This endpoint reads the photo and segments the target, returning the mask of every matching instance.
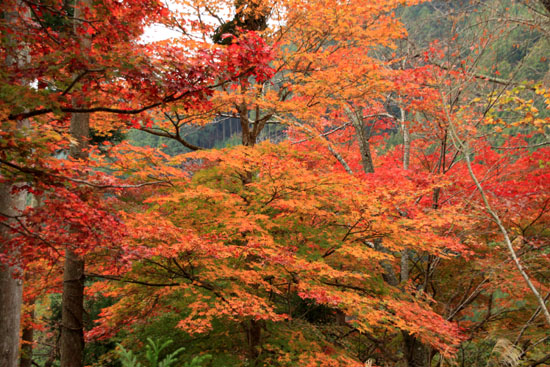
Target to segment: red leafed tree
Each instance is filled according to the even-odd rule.
[[[2,137],[2,181],[7,190],[17,183],[26,182],[22,190],[32,192],[42,205],[24,219],[7,204],[2,216],[5,234],[16,237],[2,246],[2,252],[10,256],[3,261],[20,266],[37,257],[35,253],[26,258],[35,240],[50,249],[42,254],[52,262],[58,261],[58,254],[66,250],[63,313],[62,366],[79,366],[82,362],[82,305],[85,255],[109,237],[112,229],[119,227],[110,213],[102,211],[96,202],[105,194],[98,190],[112,187],[113,181],[93,174],[88,158],[90,127],[104,133],[125,127],[140,118],[138,114],[162,105],[178,103],[182,106],[208,104],[207,98],[215,87],[253,76],[260,79],[271,70],[266,66],[271,52],[254,34],[244,34],[240,43],[230,47],[213,48],[208,45],[142,45],[138,40],[145,26],[167,17],[169,13],[162,3],[136,1],[124,3],[105,1],[91,3],[84,1],[69,5],[62,1],[7,1],[2,4],[1,12],[11,15],[0,23],[0,30],[4,36],[1,52],[7,64],[2,79]],[[17,344],[12,336],[5,344],[10,347],[10,366],[15,363]],[[55,155],[62,151],[70,151],[70,160],[62,163]],[[18,308],[10,307],[12,314],[6,320],[17,320]],[[17,334],[17,325],[8,328]],[[119,117],[116,122],[106,114]],[[29,121],[24,130],[21,121]],[[104,113],[95,118],[93,113]]]

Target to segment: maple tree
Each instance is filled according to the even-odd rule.
[[[467,165],[462,162],[467,158],[475,159],[474,174],[486,185],[495,206],[519,200],[521,195],[508,195],[503,191],[516,185],[527,187],[544,203],[547,194],[533,181],[532,187],[520,177],[531,177],[528,172],[535,167],[524,163],[532,153],[524,149],[531,147],[537,149],[537,144],[528,143],[533,137],[544,136],[545,115],[532,105],[524,105],[526,112],[539,114],[535,117],[528,117],[529,123],[503,107],[502,103],[508,103],[504,91],[518,85],[516,81],[491,76],[495,66],[490,70],[483,69],[479,58],[473,57],[463,58],[464,52],[455,51],[447,44],[443,50],[437,46],[425,55],[427,60],[432,61],[435,67],[419,69],[422,74],[413,74],[413,78],[420,78],[426,89],[421,103],[415,103],[415,109],[424,115],[424,119],[417,120],[415,129],[426,142],[414,140],[415,148],[424,155],[423,163],[427,169],[439,170],[452,176],[459,191],[441,192],[437,195],[443,205],[448,205],[449,201],[463,196],[467,192],[472,192],[466,202],[472,213],[472,217],[485,223],[482,230],[474,224],[470,239],[482,232],[488,233],[477,238],[492,247],[502,240],[498,235],[489,235],[491,226],[484,215],[483,203],[475,202],[476,194],[472,181],[464,181],[464,177],[469,177]],[[506,285],[519,282],[517,269],[510,268],[508,279],[494,279],[494,270],[489,264],[491,256],[500,259],[496,262],[500,267],[511,262],[504,253],[492,250],[487,254],[488,249],[478,245],[473,250],[480,253],[486,260],[481,268],[473,268],[482,278],[474,281],[473,274],[468,272],[465,278],[469,283],[467,292],[456,308],[449,313],[450,317],[455,317],[472,304],[486,314],[484,318],[473,324],[471,338],[501,313],[497,304],[504,301],[497,295]],[[544,205],[524,202],[520,215],[534,222],[544,219],[546,209]],[[503,127],[517,127],[504,135],[499,127],[479,127],[486,119],[487,113],[499,115]],[[479,50],[471,42],[464,45],[477,53],[489,52],[497,40],[480,40]],[[454,146],[456,131],[471,144],[471,157],[465,157],[461,146]],[[505,293],[525,299],[524,291],[507,288]],[[450,306],[459,289],[452,287],[449,300],[445,302]],[[433,154],[434,142],[441,140],[440,152]],[[515,138],[519,125],[526,134]],[[492,98],[480,98],[479,92],[490,94]],[[502,208],[499,215],[508,216],[506,209]],[[542,158],[546,153],[542,149],[536,155]],[[543,165],[537,175],[545,176]],[[544,290],[544,282],[536,286]],[[509,180],[509,175],[516,175],[514,180]],[[493,117],[486,120],[492,125]],[[528,258],[527,251],[524,247],[524,256]],[[537,260],[544,261],[544,255]],[[432,108],[428,101],[433,101]],[[536,90],[532,87],[525,90]]]
[[[45,325],[40,312],[31,318],[33,303],[48,304],[48,293],[63,293],[62,333],[61,362],[63,366],[82,366],[83,298],[104,306],[92,329],[86,325],[87,342],[122,340],[128,346],[165,331],[188,354],[211,353],[213,364],[229,361],[233,365],[405,365],[415,367],[448,363],[459,349],[461,361],[498,359],[498,348],[522,350],[517,360],[530,358],[533,367],[546,362],[544,328],[548,287],[548,148],[548,90],[543,86],[519,80],[502,65],[490,65],[505,35],[491,35],[478,24],[496,24],[506,33],[508,25],[493,15],[506,13],[505,5],[474,4],[480,15],[451,12],[449,38],[418,49],[395,13],[424,7],[416,1],[205,1],[185,0],[172,10],[159,2],[76,1],[4,1],[0,12],[13,15],[0,23],[5,71],[1,73],[1,168],[4,196],[10,200],[0,208],[2,228],[2,264],[24,270],[25,328],[55,335],[55,327]],[[187,127],[200,127],[228,116],[239,119],[241,147],[207,151],[184,135]],[[160,148],[138,147],[108,138],[132,129],[171,140],[194,152],[170,156]],[[179,31],[181,37],[147,44],[138,40],[146,26],[155,22]],[[283,125],[290,142],[258,144],[267,125]],[[11,337],[1,339],[10,351],[10,365],[17,361],[17,317],[13,317]],[[14,208],[15,199],[31,193],[38,205]],[[484,338],[501,338],[493,353]],[[109,353],[89,363],[111,363]],[[55,345],[46,364],[57,359]],[[32,338],[23,337],[25,346],[33,346]],[[535,12],[532,2],[520,8]],[[84,296],[83,278],[90,279]],[[403,142],[395,144],[398,128]],[[70,307],[71,297],[80,299]]]
[[[425,236],[428,226],[445,226],[445,220],[420,213],[409,222],[393,215],[392,202],[381,202],[379,197],[389,198],[397,192],[391,188],[368,195],[374,187],[330,170],[315,168],[315,156],[289,151],[286,145],[274,146],[262,144],[258,147],[196,153],[186,158],[213,162],[189,178],[187,174],[165,168],[160,172],[171,172],[166,189],[144,192],[149,208],[145,211],[140,196],[135,197],[141,208],[125,214],[124,222],[132,229],[126,245],[131,256],[115,273],[99,273],[94,276],[117,280],[123,283],[97,283],[93,286],[106,296],[117,296],[118,302],[103,311],[101,325],[90,332],[90,336],[107,337],[122,326],[131,327],[161,313],[186,314],[177,326],[193,334],[209,332],[217,319],[240,325],[245,330],[248,359],[253,363],[262,356],[263,363],[297,363],[264,334],[281,328],[288,329],[294,339],[315,330],[314,320],[302,319],[295,308],[296,296],[304,302],[312,301],[327,310],[327,318],[338,325],[338,318],[348,317],[353,320],[348,327],[360,333],[386,328],[407,330],[448,353],[459,332],[428,309],[427,303],[419,308],[420,299],[402,297],[380,285],[380,263],[390,256],[371,247],[370,241],[383,237],[388,247],[401,247],[401,241],[443,255],[451,248],[461,248],[458,243],[444,236]],[[326,358],[348,364],[353,362],[346,354],[337,358],[338,344],[310,340],[311,353],[298,356],[305,362],[308,357],[320,364]],[[141,163],[138,157],[127,153],[128,160],[120,164],[126,171]],[[146,160],[154,159],[158,166],[168,157],[149,155]],[[169,157],[168,161],[178,165],[182,157]],[[404,205],[405,198],[396,194],[395,201]],[[324,348],[334,349],[334,353],[320,353]],[[422,235],[412,230],[420,227]],[[217,212],[216,218],[207,214]],[[292,332],[294,321],[298,328]]]
[[[354,111],[356,113],[348,114],[349,122],[343,122],[342,126],[349,125],[356,119],[359,121],[359,127],[363,124],[372,124],[368,128],[364,128],[367,132],[360,130],[356,132],[361,155],[362,169],[370,173],[374,170],[372,153],[369,152],[371,143],[368,139],[375,139],[376,134],[375,123],[381,126],[381,121],[376,117],[386,117],[386,120],[395,121],[401,124],[401,127],[404,131],[404,139],[411,139],[406,137],[411,131],[414,135],[423,134],[424,141],[415,140],[413,149],[425,155],[418,163],[422,164],[426,168],[418,171],[418,168],[412,168],[421,175],[425,175],[424,171],[430,171],[430,175],[436,172],[440,174],[450,175],[455,182],[461,183],[462,187],[457,191],[451,190],[448,194],[440,188],[436,188],[433,192],[432,198],[434,207],[448,206],[449,204],[456,205],[456,198],[471,190],[470,183],[463,181],[464,177],[468,177],[465,165],[461,164],[462,156],[460,150],[455,148],[452,143],[449,119],[445,112],[445,108],[457,109],[456,111],[461,120],[455,120],[455,124],[459,125],[460,129],[464,128],[473,135],[475,134],[475,128],[474,121],[484,115],[478,112],[477,115],[469,115],[470,120],[465,119],[465,111],[463,106],[472,103],[469,98],[474,98],[467,92],[471,87],[472,81],[477,81],[475,85],[478,87],[483,84],[477,82],[481,81],[486,84],[477,90],[484,90],[487,84],[494,83],[504,85],[505,88],[518,83],[495,77],[491,77],[476,70],[476,63],[479,61],[474,58],[466,59],[461,63],[459,57],[463,57],[464,52],[451,53],[448,49],[443,51],[437,48],[432,46],[431,50],[425,54],[425,61],[432,62],[429,56],[435,54],[433,61],[436,61],[435,66],[423,65],[414,69],[410,68],[401,73],[394,73],[397,82],[392,88],[390,93],[396,93],[401,96],[398,100],[402,105],[408,107],[401,107],[397,116],[391,114],[386,111],[388,105],[387,101],[374,106],[366,113]],[[435,257],[424,257],[413,254],[416,258],[415,263],[417,265],[423,262],[427,259],[426,270],[428,275],[425,277],[420,276],[425,282],[422,288],[427,288],[433,280],[430,279],[435,271],[436,267],[441,267],[442,260]],[[465,306],[474,301],[481,293],[487,291],[482,287],[488,279],[484,279],[478,288],[471,294],[465,294],[462,302],[467,302],[457,304],[455,309],[450,309],[448,315],[452,318],[456,317],[462,310]],[[390,159],[388,163],[395,166],[402,165],[408,169],[411,149],[410,144],[410,140],[407,141],[409,145],[405,144],[402,163],[398,160],[392,160],[389,156],[380,157],[380,159],[386,160]],[[503,160],[516,159],[505,155],[502,149],[499,152],[498,147],[492,154],[496,162],[502,163],[499,159]],[[424,119],[417,120],[416,124],[405,120],[406,114],[417,116],[421,114],[428,117]],[[541,132],[544,132],[543,123],[543,119],[531,116],[529,119],[530,124],[535,121]],[[406,256],[401,257],[406,260],[402,263],[401,271],[402,279],[407,277],[402,275],[409,272]],[[446,88],[447,85],[454,94],[448,96],[442,97],[440,92]],[[538,209],[533,209],[536,213],[540,214],[542,219],[545,212],[545,207],[543,206]],[[490,42],[482,39],[480,49],[489,48]],[[425,365],[427,362],[424,356],[421,361],[410,361],[416,365]],[[465,70],[460,67],[465,62],[470,62],[471,59],[472,64]],[[476,147],[486,146],[487,142],[476,141]],[[331,137],[339,137],[334,132],[340,129],[334,129],[329,131]],[[434,142],[436,148],[439,143],[440,148],[440,152],[434,155]],[[545,194],[541,190],[540,197],[544,202]],[[525,142],[518,145],[527,147],[531,146]],[[479,167],[483,167],[490,164],[484,161]],[[355,158],[348,157],[348,162],[353,163]],[[457,61],[454,59],[449,60],[448,51],[452,57],[456,57]],[[467,47],[474,47],[471,42],[466,43]],[[515,121],[512,126],[517,126],[522,123]],[[498,289],[500,286],[497,281],[493,286]],[[347,170],[351,171],[352,164],[348,164]],[[385,163],[379,163],[383,170],[385,167]],[[504,138],[507,141],[511,141],[509,135]],[[390,97],[390,101],[396,101],[395,97]],[[526,111],[530,109],[531,105],[525,107]],[[489,311],[488,319],[491,317],[491,311]],[[440,58],[438,63],[436,60],[438,55]],[[496,137],[492,135],[489,140],[491,140]],[[436,288],[434,287],[432,292],[436,293]],[[340,139],[347,138],[344,134]],[[494,103],[494,98],[488,104]],[[412,171],[407,175],[413,176]],[[451,287],[451,290],[455,291],[455,287]],[[521,175],[515,176],[518,180]],[[369,119],[366,121],[361,121],[361,119]],[[395,180],[394,175],[390,180]],[[509,148],[503,148],[505,152]],[[355,151],[355,157],[357,157],[357,151]],[[519,166],[511,170],[521,168]],[[456,175],[452,172],[457,170]],[[366,138],[360,135],[365,134]],[[546,145],[543,142],[540,146]],[[492,307],[489,302],[489,309]],[[499,100],[497,92],[497,96],[496,100]],[[498,113],[503,113],[501,109]],[[469,121],[472,125],[467,125]],[[328,136],[328,134],[318,134]],[[525,183],[520,183],[520,185],[525,185]],[[467,279],[472,277],[467,275]],[[437,290],[438,294],[442,290]],[[446,307],[450,307],[449,302]],[[474,99],[473,104],[477,103]],[[480,326],[476,325],[474,329]],[[478,98],[477,102],[481,102]],[[533,147],[537,147],[536,143]],[[461,292],[457,288],[456,291]],[[456,297],[455,293],[452,297]],[[484,320],[482,324],[488,320]],[[411,164],[415,163],[413,160]],[[466,289],[467,292],[471,291]]]
[[[160,47],[153,45],[136,48],[138,38],[146,24],[156,21],[168,12],[162,4],[133,3],[123,7],[117,3],[75,3],[72,8],[63,2],[14,2],[3,3],[2,11],[14,15],[1,25],[3,33],[12,35],[2,47],[3,57],[8,58],[24,49],[25,57],[33,61],[28,63],[9,63],[2,83],[3,95],[18,95],[23,98],[4,98],[2,109],[3,150],[2,163],[9,172],[3,179],[8,188],[20,181],[35,182],[31,188],[26,185],[25,190],[41,196],[41,205],[52,213],[61,214],[60,207],[45,198],[52,194],[52,190],[58,194],[67,180],[77,184],[72,193],[66,191],[62,201],[69,205],[83,205],[85,209],[75,228],[67,224],[75,212],[64,212],[69,217],[57,217],[69,230],[71,241],[55,242],[50,245],[60,251],[59,246],[66,249],[63,310],[61,358],[64,366],[80,366],[82,358],[82,307],[84,268],[83,253],[77,254],[77,249],[88,249],[75,233],[93,235],[107,231],[98,227],[91,229],[92,233],[82,230],[93,210],[89,206],[93,201],[85,186],[93,186],[84,173],[90,168],[87,162],[90,114],[96,112],[116,113],[120,115],[134,115],[163,104],[178,102],[189,103],[206,102],[205,97],[221,77],[221,84],[253,75],[260,77],[265,56],[256,52],[261,44],[256,42],[224,49],[212,50],[208,47],[193,56],[184,53],[185,46]],[[92,122],[92,126],[100,132],[109,131],[133,122],[120,118],[118,125],[101,118]],[[71,162],[66,165],[57,161],[53,154],[60,149],[65,149],[70,145]],[[10,231],[25,234],[31,230],[21,219],[14,224],[4,223]],[[33,118],[26,137],[20,140],[20,121]],[[23,247],[31,241],[18,246],[3,246],[3,251],[17,254],[26,251]],[[14,364],[17,348],[13,338],[6,343],[11,351],[9,365]],[[7,203],[2,218],[19,218],[19,212],[12,213]],[[18,309],[11,307],[7,319],[17,321]],[[38,236],[45,243],[49,243],[48,236]],[[25,75],[26,84],[21,82],[21,74]],[[24,263],[26,259],[22,258],[13,262]],[[73,114],[69,123],[66,113]],[[17,333],[17,326],[9,328]],[[150,56],[143,57],[143,50]],[[139,99],[135,93],[139,87]],[[109,187],[110,183],[98,186]],[[45,228],[55,230],[55,226]]]

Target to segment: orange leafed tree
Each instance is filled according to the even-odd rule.
[[[133,328],[145,322],[153,322],[162,314],[172,314],[178,320],[177,327],[192,335],[218,333],[220,337],[233,328],[243,331],[232,354],[256,363],[289,365],[310,359],[310,363],[331,363],[335,365],[356,365],[360,356],[351,354],[331,338],[331,331],[358,338],[364,333],[373,335],[383,330],[393,333],[403,329],[448,355],[459,340],[459,330],[432,311],[427,298],[410,296],[382,282],[382,263],[393,256],[375,249],[373,242],[383,238],[386,247],[398,251],[406,243],[413,248],[442,256],[461,249],[455,239],[429,234],[450,223],[436,212],[416,214],[414,218],[402,218],[395,214],[395,205],[404,206],[415,198],[398,195],[394,188],[382,188],[338,172],[330,166],[320,167],[321,155],[294,151],[287,145],[261,144],[254,148],[245,147],[173,157],[149,155],[146,162],[138,158],[144,153],[128,151],[120,162],[121,169],[130,170],[154,160],[156,168],[149,169],[148,175],[158,174],[158,165],[169,165],[161,170],[170,186],[132,193],[135,208],[121,215],[130,232],[121,251],[126,260],[117,266],[99,269],[94,276],[118,281],[95,283],[93,290],[118,300],[114,305],[104,310],[98,326],[89,333],[89,337],[109,337],[121,327]],[[201,167],[190,176],[170,167],[188,160],[202,162]],[[301,315],[305,307],[316,307],[323,317]],[[293,347],[292,338],[301,338],[308,342],[308,347]]]

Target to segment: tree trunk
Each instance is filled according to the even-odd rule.
[[[14,278],[17,272],[17,267],[5,265],[0,263],[0,362],[0,366],[5,367],[16,367],[18,363],[19,351],[19,341],[20,319],[22,300],[22,280]],[[21,195],[11,195],[11,185],[0,185],[0,212],[4,214],[11,215],[17,214],[17,208],[21,209],[24,202]],[[4,247],[5,241],[9,238],[10,234],[8,229],[3,226],[0,229],[0,237],[2,241],[0,246]],[[17,254],[9,253],[10,257],[17,257]],[[8,249],[0,248],[3,252]]]
[[[410,145],[411,145],[409,129],[405,122],[405,110],[400,106],[400,123],[403,135],[403,169],[408,171],[410,162]],[[405,248],[401,253],[401,265],[400,280],[402,284],[408,282],[410,270],[409,263],[410,258],[409,254],[409,250]]]
[[[262,329],[265,323],[261,321],[250,320],[249,322],[244,322],[243,325],[246,334],[248,351],[248,357],[250,361],[250,366],[256,366],[259,357],[261,353],[260,347],[262,342],[261,338],[262,334]]]
[[[374,173],[374,166],[370,149],[369,137],[364,127],[360,112],[347,109],[346,114],[354,126],[359,145],[362,161],[362,165],[365,173]],[[405,350],[405,356],[408,367],[425,367],[429,365],[429,349],[415,338],[403,330],[402,332]],[[410,157],[410,136],[407,128],[404,123],[405,117],[404,110],[401,110],[401,126],[403,130],[404,145],[403,168],[408,170]],[[399,282],[392,264],[386,261],[382,261],[381,265],[384,271],[383,278],[386,283],[393,286],[397,286]],[[400,277],[401,282],[407,282],[409,275],[409,268],[408,264],[409,258],[409,254],[406,249],[401,252],[401,272]],[[381,241],[375,241],[375,248],[379,251],[388,253],[388,251],[383,245]]]
[[[11,266],[0,263],[0,367],[16,367],[19,359],[19,337],[22,300],[22,278],[15,278],[20,275],[17,266]],[[0,213],[9,216],[20,214],[25,205],[26,195],[22,193],[12,194],[13,185],[9,183],[0,184]],[[13,36],[8,34],[7,44],[11,46],[3,63],[7,66],[17,65],[22,66],[28,62],[28,52],[24,47],[20,48]],[[12,259],[18,260],[19,255],[17,250],[7,249],[5,241],[9,239],[11,235],[8,228],[0,225],[0,253],[5,253]],[[6,23],[15,23],[20,16],[17,8],[3,14]],[[17,128],[22,130],[27,124],[27,120],[17,122]],[[21,4],[17,2],[17,7]]]
[[[81,367],[83,362],[83,351],[84,347],[83,328],[83,304],[84,282],[84,262],[71,250],[67,248],[66,253],[63,280],[62,313],[62,322],[61,345],[60,349],[61,355],[61,367]]]
[[[482,199],[485,209],[489,216],[497,226],[499,230],[504,238],[504,243],[518,270],[531,292],[536,298],[543,313],[547,325],[550,326],[550,312],[545,301],[532,281],[530,276],[525,269],[516,253],[511,240],[509,236],[508,231],[502,222],[499,215],[492,207],[486,194],[484,189],[473,170],[471,160],[470,154],[472,154],[469,141],[467,140],[462,141],[457,132],[452,118],[448,109],[446,107],[445,112],[449,125],[451,139],[457,150],[463,153],[466,164],[469,174],[477,189]],[[445,100],[442,93],[440,99]]]
[[[82,367],[83,359],[84,340],[83,336],[84,292],[84,261],[78,255],[74,253],[73,249],[66,248],[63,280],[62,313],[62,321],[61,344],[60,350],[61,356],[61,367]],[[71,135],[78,142],[71,147],[70,153],[71,157],[76,158],[83,159],[87,157],[87,152],[89,132],[89,113],[73,113],[71,120]]]
[[[34,336],[34,330],[32,325],[27,325],[23,330],[22,337],[21,356],[20,363],[20,367],[32,367],[32,359]],[[31,321],[34,321],[34,315],[35,313],[33,309],[30,314]]]
[[[250,122],[248,116],[248,110],[247,106],[245,102],[244,102],[238,107],[240,120],[242,135],[242,144],[245,146],[254,146],[256,142],[250,129]]]
[[[369,137],[364,127],[364,122],[362,116],[362,111],[357,111],[347,107],[346,113],[352,124],[355,130],[360,149],[362,166],[365,173],[374,173],[374,167],[371,154]]]
[[[84,293],[84,261],[70,248],[66,248],[63,281],[62,312],[62,326],[60,352],[61,356],[61,367],[81,367],[83,363],[84,340],[83,335]],[[70,157],[78,159],[84,159],[88,158],[89,123],[90,117],[89,113],[72,113],[70,131],[72,137],[76,140],[76,144],[72,145],[70,149]],[[88,54],[91,48],[91,39],[78,33],[77,29],[82,21],[76,19],[83,19],[86,15],[85,8],[91,8],[91,0],[75,0],[74,21],[74,32],[79,41],[81,50],[84,55]],[[83,97],[81,101],[77,94],[73,99],[73,107],[84,107]]]
[[[407,363],[407,367],[425,367],[429,365],[429,352],[428,348],[414,337],[407,333],[403,331],[402,333],[404,342],[405,350],[405,355]]]
[[[400,106],[400,122],[403,135],[403,169],[408,170],[410,161],[410,134],[408,126],[405,123],[405,110]]]

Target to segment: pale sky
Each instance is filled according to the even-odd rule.
[[[162,25],[156,24],[158,25],[151,26],[146,28],[144,33],[141,39],[144,43],[148,43],[158,41],[165,40],[171,38],[180,37],[181,33],[171,29],[169,29]]]

